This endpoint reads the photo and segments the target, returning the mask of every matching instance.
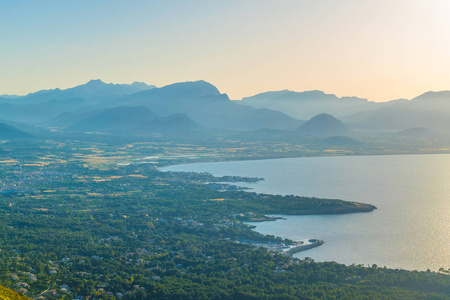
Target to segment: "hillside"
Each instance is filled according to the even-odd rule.
[[[436,134],[429,130],[429,129],[421,127],[416,127],[418,128],[411,128],[403,130],[399,132],[394,133],[395,136],[403,138],[416,139],[429,139],[436,138]]]
[[[0,118],[18,122],[38,123],[44,120],[52,118],[63,112],[76,110],[86,103],[82,98],[69,98],[71,99],[59,100],[51,100],[39,103],[34,103],[30,104],[24,103],[8,103],[0,104]]]
[[[185,114],[180,113],[171,115],[164,117],[160,117],[145,107],[117,107],[100,111],[66,128],[67,131],[84,132],[96,132],[116,134],[133,134],[158,133],[184,133],[199,130],[203,128],[191,119]]]
[[[2,123],[0,123],[0,139],[13,139],[24,138],[28,138],[32,137],[32,135],[23,131],[20,130],[10,125]]]
[[[185,114],[173,114],[166,117],[158,118],[145,123],[139,128],[134,129],[140,132],[149,132],[184,133],[201,130],[203,127],[199,125],[191,119]]]
[[[8,288],[1,286],[0,287],[0,299],[3,300],[14,300],[19,299],[17,300],[24,299],[30,299],[23,295],[16,292]]]
[[[78,122],[68,127],[67,130],[70,131],[97,132],[104,132],[111,133],[129,131],[139,127],[151,120],[158,118],[158,116],[145,107],[128,107],[122,106],[104,110],[96,114]]]
[[[331,115],[323,113],[318,115],[317,115],[298,128],[297,132],[302,135],[313,136],[325,137],[330,136],[339,136],[346,135],[350,132],[347,126],[346,126],[340,121]]]

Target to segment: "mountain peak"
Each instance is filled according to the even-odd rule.
[[[419,96],[412,99],[411,101],[427,101],[437,99],[441,99],[448,98],[450,102],[450,91],[448,90],[446,91],[429,91]]]
[[[338,120],[335,117],[329,114],[325,113],[321,113],[313,117],[310,121],[316,120],[321,121],[333,121]]]
[[[200,81],[194,81],[182,82],[169,85],[163,88],[167,88],[169,87],[178,90],[182,91],[186,91],[188,90],[202,96],[211,95],[220,95],[220,93],[218,89],[213,85],[203,80],[198,80]]]
[[[164,86],[160,88],[156,88],[144,91],[140,95],[144,97],[150,96],[154,98],[161,99],[168,99],[195,98],[199,98],[213,96],[221,96],[219,90],[213,85],[205,81],[202,80],[198,81],[181,82],[172,84]]]
[[[341,121],[337,119],[333,116],[325,113],[322,113],[315,116],[308,121],[306,123],[299,127],[298,132],[303,135],[318,136],[338,136],[347,135],[349,130]]]
[[[94,79],[92,80],[91,80],[84,85],[87,86],[99,86],[107,84],[105,83],[100,79]]]
[[[136,88],[144,90],[155,88],[157,87],[153,85],[149,85],[144,82],[141,82],[135,81],[129,86]]]

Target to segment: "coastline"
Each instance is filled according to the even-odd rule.
[[[365,213],[371,212],[377,209],[377,207],[373,205],[364,203],[348,201],[343,200],[346,204],[345,206],[322,208],[318,208],[302,210],[286,211],[283,210],[267,212],[256,216],[241,216],[238,221],[251,223],[270,222],[280,220],[284,220],[287,218],[266,215],[269,214],[294,215],[337,215],[342,214]],[[286,250],[274,250],[277,251],[281,251],[284,255],[291,256],[297,253],[318,247],[326,243],[324,240],[310,239],[308,244],[296,242],[294,246],[292,246]],[[158,167],[158,170],[164,172],[174,172],[169,170],[165,171],[161,170],[163,168],[167,168],[171,166],[163,166],[162,168]],[[253,230],[257,227],[254,225],[248,224]],[[252,192],[247,189],[241,189],[245,192]],[[197,163],[188,163],[191,164],[199,164]],[[264,177],[259,179],[264,180]]]
[[[239,221],[244,222],[256,222],[254,223],[263,222],[267,222],[281,220],[285,220],[285,218],[281,217],[275,217],[264,215],[265,216],[251,217],[247,217],[239,218]]]
[[[348,205],[347,206],[307,209],[303,210],[285,211],[287,210],[269,211],[265,212],[263,216],[242,218],[241,221],[248,222],[256,222],[275,221],[279,218],[270,217],[265,214],[301,215],[318,215],[341,214],[361,213],[372,212],[378,208],[374,205],[366,203],[341,200]],[[180,166],[192,164],[215,163],[225,162],[242,161],[238,159],[236,160],[219,161],[209,162],[199,162],[177,163],[170,165],[157,166],[158,171],[163,172],[179,172],[166,169],[175,166]],[[244,159],[242,160],[259,160],[276,159],[293,158],[291,157],[279,157],[275,158],[266,158]],[[349,155],[326,155],[322,156],[303,156],[306,157],[324,157],[347,156]],[[240,190],[246,192],[252,192],[252,188],[243,186]],[[320,200],[329,200],[326,198],[320,198]],[[265,178],[258,178],[260,182]],[[298,195],[298,197],[303,197],[305,196]],[[227,183],[233,183],[231,180],[230,182]],[[366,156],[365,154],[360,156]],[[231,174],[226,176],[232,176]]]
[[[268,155],[257,157],[248,156],[236,157],[223,157],[208,155],[210,156],[202,156],[210,158],[213,157],[219,159],[211,160],[182,160],[178,161],[175,159],[171,158],[167,160],[165,156],[158,157],[157,162],[149,162],[156,165],[157,169],[165,173],[162,169],[177,166],[181,166],[199,164],[233,162],[248,161],[269,160],[282,159],[297,158],[340,157],[362,157],[394,156],[438,155],[446,154],[450,156],[450,151],[436,152],[431,151],[429,152],[392,152],[387,154],[378,152],[356,153],[319,153],[295,155]],[[131,164],[135,162],[129,162],[126,164]]]
[[[295,211],[285,211],[279,214],[292,215],[316,215],[339,214],[362,213],[371,212],[377,209],[377,207],[373,205],[364,203],[345,201],[345,202],[354,204],[355,206],[351,207],[347,206],[343,207],[328,208],[314,209]]]
[[[317,205],[306,207],[284,206],[284,200],[277,204],[278,201],[272,201],[274,205],[270,208],[266,202],[261,202],[263,210],[257,210],[252,207],[238,211],[243,213],[252,212],[258,214],[258,219],[246,219],[246,224],[257,226],[256,231],[262,234],[268,234],[294,240],[302,240],[305,238],[315,238],[323,240],[327,243],[327,247],[321,248],[307,252],[303,252],[293,255],[300,257],[311,256],[319,261],[338,261],[346,264],[359,263],[366,263],[370,264],[374,263],[392,268],[396,268],[425,270],[429,268],[433,270],[438,270],[443,265],[432,261],[427,263],[417,262],[412,262],[399,257],[395,262],[392,258],[393,249],[385,250],[398,244],[397,239],[392,240],[392,234],[388,231],[381,237],[371,240],[366,237],[381,230],[387,229],[387,222],[396,221],[388,218],[391,214],[398,216],[395,219],[402,220],[405,218],[401,212],[404,208],[401,204],[404,198],[403,195],[410,195],[405,191],[398,195],[389,191],[391,195],[387,195],[387,191],[381,191],[365,189],[351,198],[346,197],[347,193],[342,193],[343,189],[341,184],[337,190],[340,199],[350,199],[345,206],[352,207],[344,209],[329,209],[339,207],[332,205]],[[386,175],[376,177],[375,183],[382,187],[386,178],[392,179],[392,173],[396,174],[404,169],[409,170],[411,164],[419,164],[421,165],[435,163],[442,160],[446,162],[449,156],[423,154],[419,155],[391,155],[370,155],[354,156],[356,166],[361,165],[363,176],[359,176],[356,181],[360,187],[359,179],[367,176],[371,180],[373,172],[368,172],[364,171],[364,167],[367,157],[367,161],[379,162],[375,167],[376,174],[384,174]],[[239,174],[242,176],[257,176],[266,178],[270,178],[272,172],[270,168],[265,173],[257,172],[232,172],[235,170],[241,170],[237,166],[232,165],[225,167],[217,167],[212,166],[213,174],[217,176],[222,176],[228,174]],[[356,241],[354,245],[358,245],[358,249],[365,249],[357,254],[362,258],[349,256],[352,250],[343,240],[352,232],[358,233],[367,232]],[[272,194],[268,188],[263,189],[257,188],[260,184],[255,185],[248,185],[254,187],[254,191],[262,191],[269,195],[276,195],[281,201],[284,196],[291,197],[295,195],[303,195],[302,191],[306,189],[288,190],[288,193],[283,194],[283,190],[279,188]],[[274,223],[275,220],[270,218],[259,218],[263,215],[278,217],[283,217],[289,220],[298,218],[298,223],[303,225],[296,230],[293,225],[287,227],[283,225],[284,221]],[[371,249],[366,246],[377,241],[383,241],[383,246],[376,255],[382,256],[375,261],[370,255]],[[160,168],[164,171],[184,171],[183,167],[189,171],[196,170],[201,170],[198,172],[205,172],[209,169],[205,166],[193,167],[182,166],[171,168]],[[329,169],[327,159],[330,157],[323,157],[315,160],[319,167],[323,165],[326,171]],[[392,165],[393,161],[398,162],[398,168],[394,170],[399,172],[387,172],[383,165]],[[407,247],[404,251],[411,254],[418,253],[417,248]],[[332,197],[333,191],[327,184],[324,188],[328,197]],[[362,227],[349,225],[348,219],[354,219]],[[347,177],[348,170],[345,169],[335,176]],[[274,160],[267,166],[273,166],[282,163],[283,158],[281,158],[279,163]],[[279,226],[280,230],[264,230],[260,231],[260,228],[278,228]],[[435,242],[428,239],[427,235],[422,238],[428,240],[430,244],[435,245]],[[333,164],[335,160],[339,163],[339,158],[333,158],[328,161]],[[359,212],[370,212],[377,209],[373,214],[359,214]],[[330,229],[323,233],[321,231],[326,225]],[[403,180],[409,180],[406,172],[404,177],[399,177]],[[355,203],[364,202],[369,204],[355,205]],[[406,196],[415,200],[414,195]],[[436,248],[441,249],[442,247],[436,243]],[[420,205],[421,201],[417,199],[417,205]],[[338,259],[338,254],[342,256],[342,260]],[[330,221],[324,224],[321,220]],[[404,231],[409,235],[412,231]],[[242,191],[242,193],[253,192],[251,191]],[[329,179],[329,173],[324,179]],[[364,227],[367,223],[371,227]],[[291,233],[297,231],[297,235]],[[267,221],[272,221],[268,223],[262,223]],[[302,173],[302,176],[309,176]],[[310,194],[314,197],[319,197],[312,194]],[[347,216],[346,213],[353,213]],[[334,223],[340,226],[333,226]],[[354,161],[347,160],[349,163]],[[402,176],[399,174],[394,177]],[[342,234],[343,239],[339,238]],[[376,208],[370,204],[376,205]],[[397,192],[396,188],[393,192]],[[235,161],[234,159],[228,162]],[[267,199],[263,197],[262,200]]]

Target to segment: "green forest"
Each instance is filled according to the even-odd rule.
[[[0,154],[2,192],[0,198],[0,284],[35,299],[288,299],[450,299],[450,278],[447,271],[412,271],[386,268],[381,266],[345,265],[334,262],[316,262],[311,259],[299,260],[263,245],[292,245],[294,241],[257,233],[245,221],[262,218],[267,214],[308,213],[367,213],[376,208],[370,205],[337,200],[257,194],[249,191],[236,190],[224,191],[214,188],[214,182],[255,181],[261,179],[232,177],[216,178],[209,174],[161,172],[155,164],[139,163],[139,159],[148,155],[175,156],[195,153],[195,145],[169,145],[163,149],[146,143],[112,145],[98,142],[28,140],[1,143]],[[197,153],[208,153],[204,148]]]

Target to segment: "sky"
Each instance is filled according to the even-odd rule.
[[[0,94],[25,94],[43,89],[72,87],[96,78],[108,83],[129,83],[140,81],[160,87],[174,82],[207,80],[233,100],[263,92],[287,89],[296,91],[319,90],[339,96],[356,96],[375,101],[386,101],[401,98],[411,99],[427,91],[450,90],[450,1],[446,0],[242,0],[173,0],[169,1],[59,0],[1,0],[0,5]]]

